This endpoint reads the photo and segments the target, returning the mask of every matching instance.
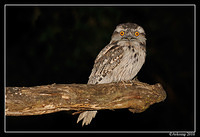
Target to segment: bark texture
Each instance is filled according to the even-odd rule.
[[[40,86],[30,87],[6,87],[5,97],[5,101],[6,107],[5,112],[6,116],[15,116],[34,115],[38,115],[56,112],[58,111],[69,110],[83,111],[87,110],[118,109],[128,108],[131,112],[136,113],[143,112],[151,105],[162,101],[166,99],[166,94],[164,90],[160,84],[151,85],[135,80],[132,81],[115,83],[101,84],[94,85],[92,84],[56,84]]]

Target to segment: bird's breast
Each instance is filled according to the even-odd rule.
[[[125,42],[123,48],[123,56],[121,60],[120,61],[119,65],[115,68],[110,76],[111,77],[113,78],[113,81],[125,81],[133,79],[137,74],[141,68],[145,61],[145,58],[146,54],[144,49],[143,48],[143,47],[136,45],[128,43],[130,42]]]

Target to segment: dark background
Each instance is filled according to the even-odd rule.
[[[145,29],[147,40],[147,53],[146,62],[138,74],[138,80],[151,84],[160,83],[162,84],[167,93],[166,101],[153,105],[143,113],[133,114],[126,109],[112,111],[108,110],[99,111],[96,117],[89,126],[81,127],[81,123],[76,124],[78,115],[72,116],[71,113],[66,111],[55,113],[37,116],[6,117],[6,130],[21,131],[57,131],[80,130],[109,130],[118,131],[122,130],[141,131],[179,131],[194,130],[194,32],[194,6],[186,7],[169,7],[165,6],[159,7],[138,7],[136,6],[130,7],[51,7],[20,7],[6,6],[6,86],[35,86],[56,83],[62,84],[69,83],[87,83],[95,59],[100,50],[108,44],[111,36],[116,26],[121,23],[132,22],[139,24]]]

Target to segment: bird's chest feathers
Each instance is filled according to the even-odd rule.
[[[120,78],[120,80],[129,80],[133,78],[139,71],[144,63],[146,54],[145,52],[145,48],[139,45],[136,45],[139,43],[134,43],[127,42],[123,43],[123,51],[124,49],[123,56],[119,64],[115,69],[113,72],[113,73],[120,74],[120,77],[118,74],[118,78]]]
[[[146,54],[144,50],[143,50],[141,46],[137,46],[129,45],[128,46],[124,46],[123,48],[124,52],[123,53],[123,57],[121,63],[124,63],[120,65],[123,66],[124,66],[124,67],[132,69],[132,67],[137,67],[140,62],[143,62],[144,63],[145,58]]]
[[[145,58],[146,54],[146,52],[145,47],[141,46],[138,42],[131,41],[133,42],[126,41],[128,42],[118,43],[118,44],[122,46],[124,51],[123,54],[123,58],[121,59],[125,62],[127,62],[139,60],[143,58]]]

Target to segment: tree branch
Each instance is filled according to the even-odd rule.
[[[6,116],[14,116],[33,115],[37,115],[51,113],[60,111],[65,110],[74,110],[78,111],[91,110],[114,109],[118,109],[127,108],[134,113],[142,112],[147,109],[150,105],[163,101],[166,97],[166,93],[160,84],[151,85],[137,81],[138,80],[134,80],[129,82],[124,82],[104,84],[93,85],[83,84],[55,84],[42,86],[28,87],[6,87],[6,111],[5,109]]]

